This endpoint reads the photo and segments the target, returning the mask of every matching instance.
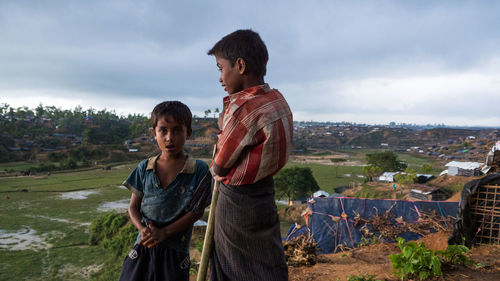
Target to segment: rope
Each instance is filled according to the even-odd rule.
[[[445,216],[440,206],[439,201],[436,201],[438,207],[441,215],[444,219],[445,217]]]
[[[342,212],[342,217],[344,220],[346,224],[347,229],[349,234],[350,239],[352,244],[350,244],[354,247],[355,244],[354,243],[352,236],[351,231],[348,224],[347,215],[345,212],[342,199],[339,199],[340,201],[343,213]]]
[[[421,217],[421,214],[418,209],[415,203],[415,201],[413,201],[414,206],[419,218]]]

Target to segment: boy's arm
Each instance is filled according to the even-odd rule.
[[[245,123],[238,119],[238,116],[229,116],[224,127],[219,136],[219,139],[216,145],[216,151],[213,158],[212,164],[210,168],[213,175],[216,175],[216,180],[220,180],[218,176],[224,177],[230,172],[234,165],[238,160],[243,151],[246,147],[253,146],[265,140],[265,134],[254,136],[256,129],[245,126]]]
[[[131,222],[133,223],[136,228],[140,231],[141,235],[141,239],[144,239],[151,235],[151,230],[147,227],[142,224],[141,219],[140,209],[141,207],[142,198],[137,195],[134,193],[132,193],[130,202],[128,210],[130,217]]]
[[[183,216],[171,224],[162,228],[157,228],[149,222],[149,229],[151,229],[151,234],[146,237],[142,239],[140,243],[149,248],[154,246],[175,234],[185,230],[191,226],[195,222],[202,217],[203,211],[196,213],[188,212]]]

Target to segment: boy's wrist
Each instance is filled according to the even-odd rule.
[[[167,225],[166,227],[162,228],[163,235],[166,239],[167,238],[171,235],[171,233],[169,229]]]

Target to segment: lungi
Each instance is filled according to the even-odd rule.
[[[274,195],[274,184],[272,176],[255,183],[239,186],[232,186],[221,183],[219,189],[219,195],[215,213],[214,238],[213,249],[210,262],[210,280],[215,281],[237,280],[242,281],[275,281],[288,280],[288,269],[285,261],[280,231],[280,225]]]

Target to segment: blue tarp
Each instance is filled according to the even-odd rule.
[[[395,218],[401,217],[406,222],[415,224],[418,219],[418,213],[423,211],[427,213],[434,210],[444,218],[449,216],[456,217],[459,202],[423,201],[386,200],[380,199],[366,199],[342,197],[337,198],[314,198],[315,203],[309,203],[308,206],[311,211],[308,225],[314,239],[318,244],[319,251],[322,253],[330,253],[334,251],[337,245],[344,245],[351,248],[355,247],[361,240],[362,236],[360,229],[363,225],[359,224],[354,228],[354,218],[357,212],[364,219],[370,220],[377,214],[382,215],[393,206],[389,214]],[[415,240],[421,237],[418,233],[404,233],[399,236],[407,240]],[[374,230],[368,225],[371,231],[378,235]],[[341,217],[344,212],[347,216]]]

